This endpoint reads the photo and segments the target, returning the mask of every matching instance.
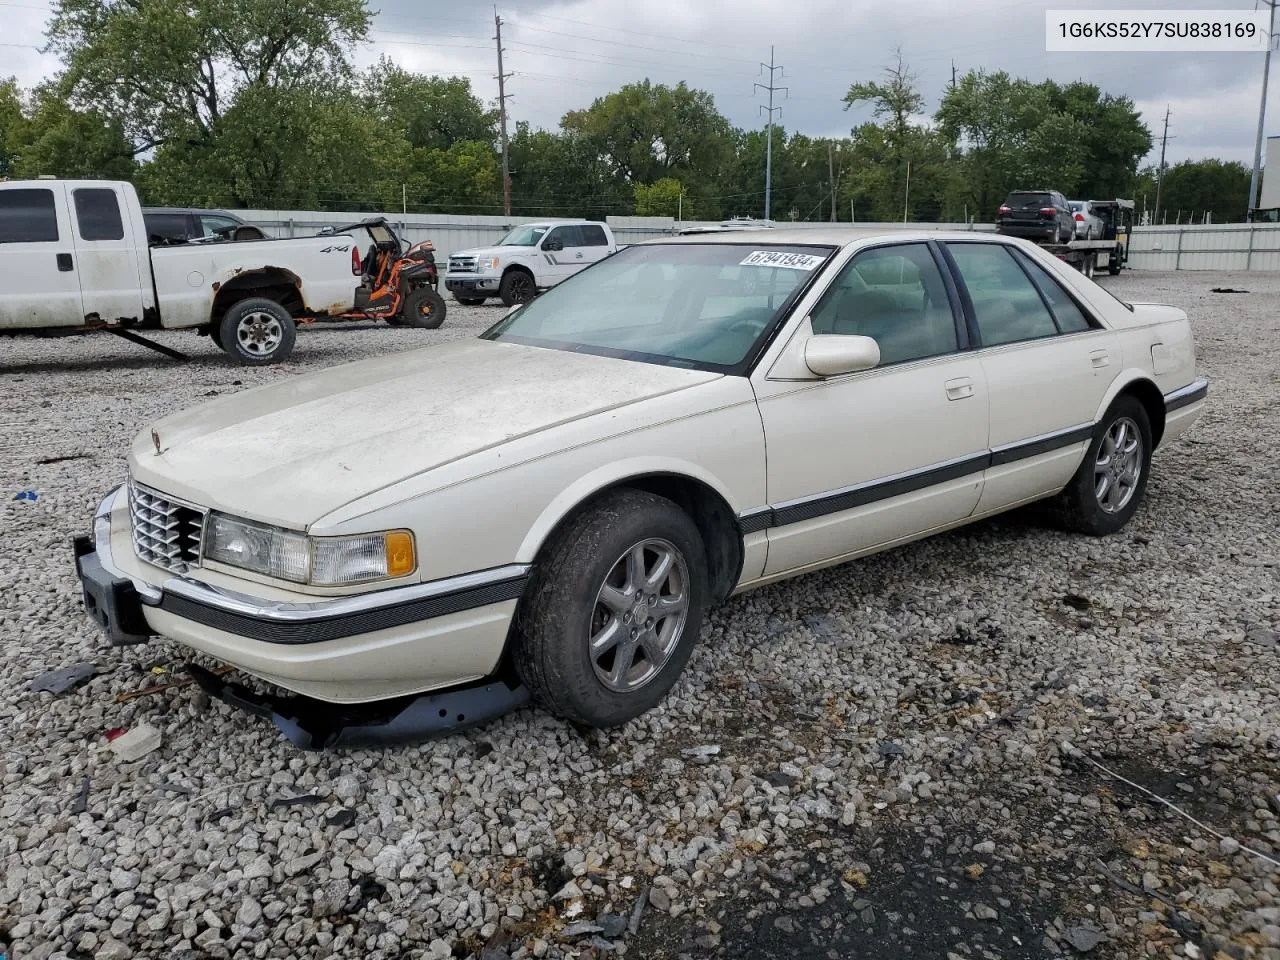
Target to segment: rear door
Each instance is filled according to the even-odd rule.
[[[605,258],[609,253],[609,241],[604,229],[600,224],[582,224],[579,228],[581,244],[581,257],[575,257],[575,261],[580,259],[584,266],[597,262]]]
[[[993,242],[948,241],[943,245],[950,255],[980,347],[978,353],[990,398],[990,445],[993,459],[986,473],[978,514],[1059,491],[1072,476],[1092,435],[1094,419],[1122,360],[1112,333],[1102,327],[1043,266],[1011,245]]]
[[[139,269],[139,246],[133,235],[131,218],[127,217],[117,188],[108,186],[74,185],[69,190],[75,229],[74,233],[83,310],[85,317],[96,315],[102,321],[113,322],[124,319],[141,319],[143,310],[141,278],[146,272]]]
[[[47,186],[0,187],[0,329],[67,327],[84,325],[84,314],[74,254],[75,249],[67,207],[65,184],[52,183]]]

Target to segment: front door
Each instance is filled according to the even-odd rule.
[[[0,294],[0,329],[70,327],[84,325],[84,318],[71,224],[67,214],[64,185],[55,183],[45,187],[0,188]]]
[[[871,370],[820,380],[781,379],[771,374],[755,384],[765,431],[770,530],[765,576],[822,565],[965,519],[979,503],[988,442],[986,377],[978,357],[962,348],[959,303],[948,289],[936,250],[924,242],[881,245],[858,253],[831,284],[797,337],[822,334],[871,336],[880,345],[881,364]]]
[[[576,272],[581,268],[584,258],[578,225],[566,224],[557,226],[548,231],[541,243],[541,250],[545,263],[539,271],[539,286],[552,286]]]
[[[117,190],[111,187],[76,186],[69,189],[72,211],[76,226],[75,236],[83,309],[86,316],[96,315],[102,321],[113,322],[123,319],[142,320],[144,280],[149,287],[150,281],[139,260],[139,246],[146,257],[146,240],[132,237],[132,221],[124,216]]]

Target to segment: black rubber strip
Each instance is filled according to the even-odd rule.
[[[161,609],[183,618],[226,632],[251,639],[280,644],[302,644],[328,641],[423,621],[519,597],[528,579],[528,574],[513,578],[436,596],[407,601],[398,605],[304,621],[280,621],[222,609],[166,592],[160,604]]]
[[[996,466],[1039,455],[1092,438],[1095,427],[1090,423],[1070,431],[1048,437],[1032,440],[991,452],[991,465]]]
[[[1207,396],[1208,385],[1206,382],[1196,390],[1171,400],[1165,399],[1166,412],[1170,412],[1181,408],[1203,399]]]

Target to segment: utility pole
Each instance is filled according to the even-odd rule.
[[[1252,213],[1257,207],[1262,151],[1271,51],[1275,33],[1275,19],[1277,0],[1262,0],[1270,6],[1270,15],[1266,50],[1264,58],[1264,66],[1260,104],[1255,145],[1255,149],[1247,211],[1247,217],[1252,218]],[[1272,176],[1277,175],[1274,170]]]
[[[505,80],[513,75],[503,71],[503,50],[501,38],[501,27],[503,22],[498,14],[495,5],[494,12],[497,52],[499,101],[504,215],[511,216],[511,199],[508,148],[507,115],[506,102],[509,96],[505,92]]]
[[[775,65],[774,48],[771,44],[771,57],[768,65],[760,61],[760,73],[767,69],[769,73],[769,85],[756,82],[753,87],[768,91],[768,107],[762,106],[758,109],[767,110],[768,119],[767,132],[764,217],[767,221],[771,215],[771,174],[772,130],[775,111],[781,113],[781,106],[775,107],[773,103],[775,91],[783,91],[789,98],[789,87],[774,85],[775,75],[782,74],[783,66]]]
[[[956,71],[955,62],[952,58],[951,67],[951,78],[950,87],[953,91],[955,89],[956,81]]]
[[[1168,137],[1168,128],[1170,113],[1170,109],[1167,105],[1161,144],[1161,151],[1158,174],[1153,223],[1159,219],[1161,196],[1164,174],[1166,148]]]
[[[907,223],[909,204],[909,188],[911,163],[908,158],[906,165],[906,181],[904,189],[904,205],[903,224]]]
[[[833,163],[833,151],[832,144],[829,140],[828,145],[828,156],[829,176],[831,187],[831,195],[830,222],[837,222],[837,217],[836,207],[837,195],[836,182]]]

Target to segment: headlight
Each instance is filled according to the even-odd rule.
[[[479,261],[479,266],[486,269],[496,269],[500,263],[500,257],[493,257],[491,258],[483,259]]]
[[[208,559],[275,578],[314,585],[336,586],[404,576],[416,570],[416,558],[412,533],[403,530],[339,537],[313,537],[276,527],[235,518],[214,512],[209,517],[203,554]]]

